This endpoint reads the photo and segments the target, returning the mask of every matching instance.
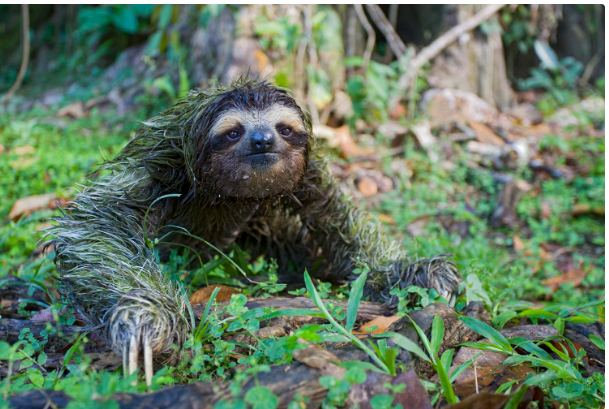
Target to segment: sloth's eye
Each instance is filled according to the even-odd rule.
[[[292,128],[288,126],[285,126],[281,128],[279,132],[282,136],[290,136],[292,133]]]
[[[234,129],[230,131],[229,131],[227,135],[230,139],[237,139],[241,136],[241,132],[239,130],[235,129]]]

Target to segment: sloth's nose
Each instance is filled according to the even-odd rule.
[[[257,130],[252,133],[250,140],[251,150],[256,153],[263,153],[268,152],[273,150],[275,143],[275,138],[274,133],[270,130]]]

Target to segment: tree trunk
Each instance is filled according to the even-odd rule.
[[[492,28],[486,34],[479,28],[471,33],[463,35],[456,43],[450,46],[439,56],[433,61],[431,70],[428,80],[433,87],[444,88],[453,88],[473,93],[500,109],[509,108],[513,103],[513,92],[507,77],[501,36],[498,26],[497,17],[493,17],[485,25]],[[455,5],[446,7],[444,18],[445,30],[468,19],[483,7],[482,5]]]

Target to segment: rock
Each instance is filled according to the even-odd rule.
[[[500,331],[501,334],[507,338],[520,337],[533,341],[542,340],[547,337],[560,335],[558,331],[554,327],[547,325],[521,325],[513,327],[507,328]]]

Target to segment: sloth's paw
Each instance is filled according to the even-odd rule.
[[[399,268],[400,273],[399,284],[400,289],[412,285],[424,288],[434,289],[449,302],[449,305],[454,305],[459,292],[459,285],[463,281],[457,267],[449,258],[452,254],[442,254],[429,259],[407,260],[401,260]]]
[[[153,374],[153,353],[155,361],[168,362],[175,361],[184,343],[188,326],[179,305],[171,301],[165,294],[152,294],[146,290],[134,290],[122,296],[114,307],[109,313],[107,328],[107,337],[115,351],[122,355],[124,372],[126,376],[138,370],[138,359],[140,352],[143,352],[146,383],[150,386]]]

